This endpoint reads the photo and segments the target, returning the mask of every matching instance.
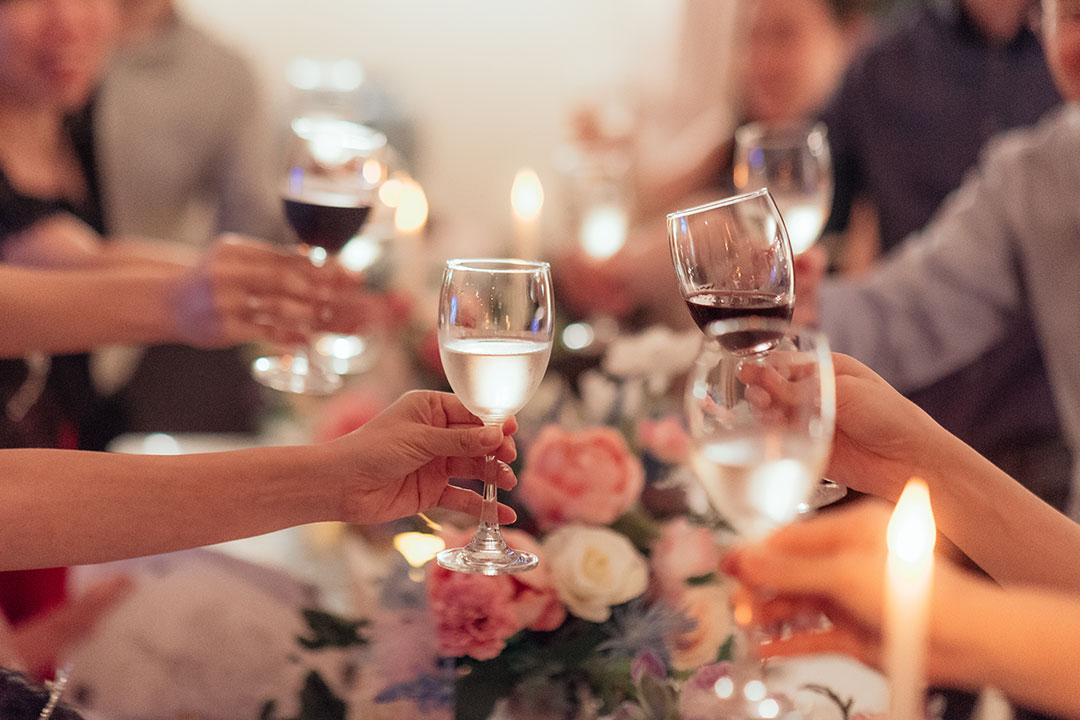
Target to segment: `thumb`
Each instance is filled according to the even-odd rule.
[[[502,431],[496,427],[476,427],[472,428],[455,428],[451,429],[433,428],[427,431],[424,437],[426,449],[435,456],[462,457],[480,456],[492,453],[498,448],[502,441],[503,437]]]

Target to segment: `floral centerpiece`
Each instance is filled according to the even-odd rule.
[[[669,501],[655,503],[650,488],[664,485],[671,469],[682,461],[689,445],[676,418],[664,416],[633,422],[622,416],[613,425],[586,425],[573,430],[562,424],[547,424],[538,431],[523,454],[515,500],[522,517],[516,529],[504,529],[509,544],[539,554],[540,566],[526,573],[491,577],[450,572],[430,563],[426,575],[426,598],[442,668],[387,687],[378,698],[385,702],[414,702],[429,709],[452,702],[454,718],[587,718],[616,713],[625,718],[680,718],[680,691],[702,666],[715,668],[731,649],[726,589],[716,571],[720,552],[709,519],[689,514],[681,504],[673,511]],[[468,530],[445,530],[447,545],[468,541]],[[579,419],[590,413],[579,406],[570,414]],[[433,684],[440,676],[447,685],[437,693]]]

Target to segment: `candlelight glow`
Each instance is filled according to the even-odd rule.
[[[541,212],[544,200],[544,191],[539,178],[535,171],[530,168],[524,168],[516,174],[511,191],[511,203],[515,216],[522,219],[535,219]]]
[[[395,535],[393,539],[393,546],[406,560],[413,568],[420,568],[433,558],[439,552],[445,548],[445,542],[439,537],[428,533],[412,532],[406,532]]]
[[[928,487],[922,479],[912,478],[905,487],[890,520],[887,531],[887,544],[890,554],[905,562],[913,563],[931,555],[936,541],[936,527],[931,507]]]
[[[395,227],[400,232],[414,232],[420,230],[425,224],[428,218],[429,208],[425,193],[419,184],[411,179],[406,178],[401,180],[400,190],[398,194],[395,215]]]

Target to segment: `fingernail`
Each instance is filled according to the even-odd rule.
[[[501,440],[503,436],[501,431],[499,428],[491,427],[486,427],[481,430],[479,436],[480,442],[485,446],[497,445]]]

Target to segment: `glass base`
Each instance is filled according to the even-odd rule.
[[[846,496],[848,491],[847,487],[834,482],[824,477],[814,489],[813,494],[808,502],[799,504],[799,513],[806,513],[826,506],[838,501]]]
[[[336,392],[343,384],[341,377],[309,362],[307,358],[297,355],[284,355],[273,357],[260,357],[253,362],[252,373],[256,380],[262,384],[279,391],[300,394],[327,395]]]
[[[454,571],[467,573],[488,575],[490,576],[527,571],[537,566],[539,560],[537,556],[531,553],[515,550],[502,543],[501,549],[486,550],[474,548],[471,543],[465,547],[443,550],[436,555],[436,561],[443,568]]]

